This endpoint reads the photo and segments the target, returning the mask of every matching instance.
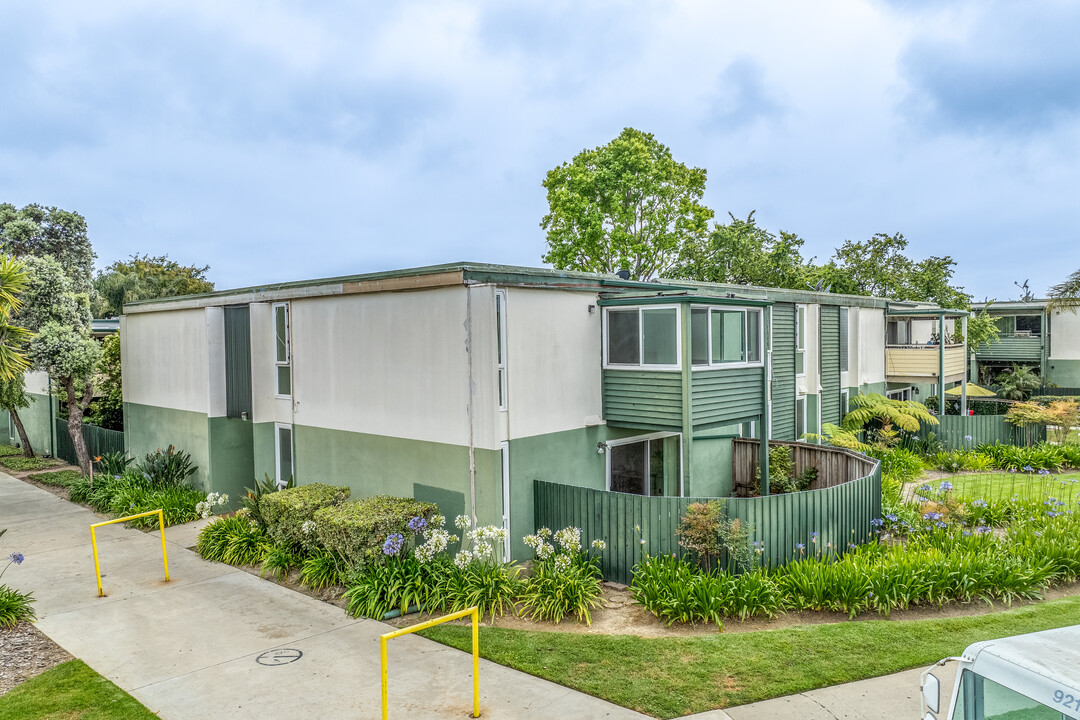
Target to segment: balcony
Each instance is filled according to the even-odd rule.
[[[1001,333],[997,342],[981,346],[975,351],[976,358],[981,362],[992,361],[1017,362],[1041,362],[1043,351],[1043,338],[1039,333],[1022,332]]]
[[[888,382],[915,383],[938,382],[938,377],[941,367],[941,353],[944,352],[944,382],[961,381],[965,375],[965,353],[963,344],[948,344],[943,347],[935,345],[887,345],[886,350],[886,374]]]

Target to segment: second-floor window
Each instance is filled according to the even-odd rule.
[[[887,326],[887,345],[908,345],[912,344],[911,327],[911,323],[910,319],[902,319],[898,320],[889,320]]]
[[[506,336],[506,296],[505,291],[498,290],[495,294],[496,312],[496,330],[498,382],[499,410],[506,410],[508,406],[508,390],[506,368],[507,343]]]
[[[849,317],[849,313],[850,309],[846,307],[841,307],[839,314],[839,348],[840,368],[841,372],[848,372],[850,368]]]
[[[289,305],[285,303],[273,304],[275,359],[275,394],[279,396],[291,396],[291,355],[289,329],[290,322],[289,315]]]
[[[758,309],[693,307],[691,311],[691,362],[695,367],[710,366],[723,366],[737,364],[760,365],[762,358],[762,311]]]
[[[610,366],[645,367],[676,369],[680,367],[679,334],[679,308],[675,306],[652,306],[654,307],[610,308],[605,311],[605,364]]]
[[[796,305],[796,320],[795,335],[796,343],[795,362],[797,375],[804,375],[806,372],[806,305]]]

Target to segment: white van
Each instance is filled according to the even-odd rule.
[[[945,659],[923,673],[922,682],[924,720],[1053,720],[1080,719],[1080,625],[975,643],[965,650],[962,657]],[[951,661],[958,661],[957,679],[947,706],[942,710],[940,681],[933,671]]]

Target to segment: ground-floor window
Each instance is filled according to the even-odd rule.
[[[845,389],[840,392],[840,416],[842,421],[844,416],[850,411],[850,390]]]
[[[617,492],[651,496],[677,496],[681,494],[681,435],[664,433],[616,440],[608,442],[608,489]]]
[[[806,396],[800,396],[796,397],[795,414],[796,427],[795,438],[797,442],[803,440],[803,436],[807,431],[807,403]]]
[[[509,443],[504,441],[500,446],[502,481],[503,502],[502,507],[503,526],[506,531],[506,536],[504,542],[504,549],[503,559],[509,559],[511,550],[510,541],[511,534],[510,519],[510,478],[509,455]]]
[[[886,398],[907,401],[912,399],[912,387],[886,392]]]
[[[292,426],[285,424],[275,424],[275,446],[277,477],[278,483],[283,484],[294,476],[293,461],[293,443]]]

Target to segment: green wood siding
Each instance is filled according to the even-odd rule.
[[[772,375],[771,380],[772,408],[772,438],[782,440],[795,440],[795,306],[791,304],[775,304],[772,309]]]
[[[617,370],[603,370],[603,399],[604,417],[609,423],[645,429],[681,431],[682,427],[682,374],[678,371],[667,372],[653,371]]]
[[[982,347],[976,351],[976,358],[981,361],[1023,361],[1038,362],[1042,360],[1043,339],[1039,337],[1027,337],[1001,336],[998,341]]]
[[[820,324],[820,350],[821,398],[821,422],[838,425],[841,419],[840,414],[840,308],[832,305],[822,305],[819,312]]]
[[[241,418],[244,412],[250,419],[252,412],[251,356],[249,305],[224,307],[225,362],[226,382],[226,416],[230,418]]]
[[[978,415],[972,416],[947,415],[938,417],[939,425],[923,424],[920,430],[920,437],[925,438],[932,432],[951,450],[971,449],[985,443],[993,444],[998,443],[1019,446],[1029,446],[1046,440],[1046,426],[1035,426],[1019,427],[1006,422],[1003,416]]]
[[[730,424],[756,418],[761,415],[763,399],[763,367],[733,369],[703,370],[692,372],[692,407],[694,428],[720,424]]]

